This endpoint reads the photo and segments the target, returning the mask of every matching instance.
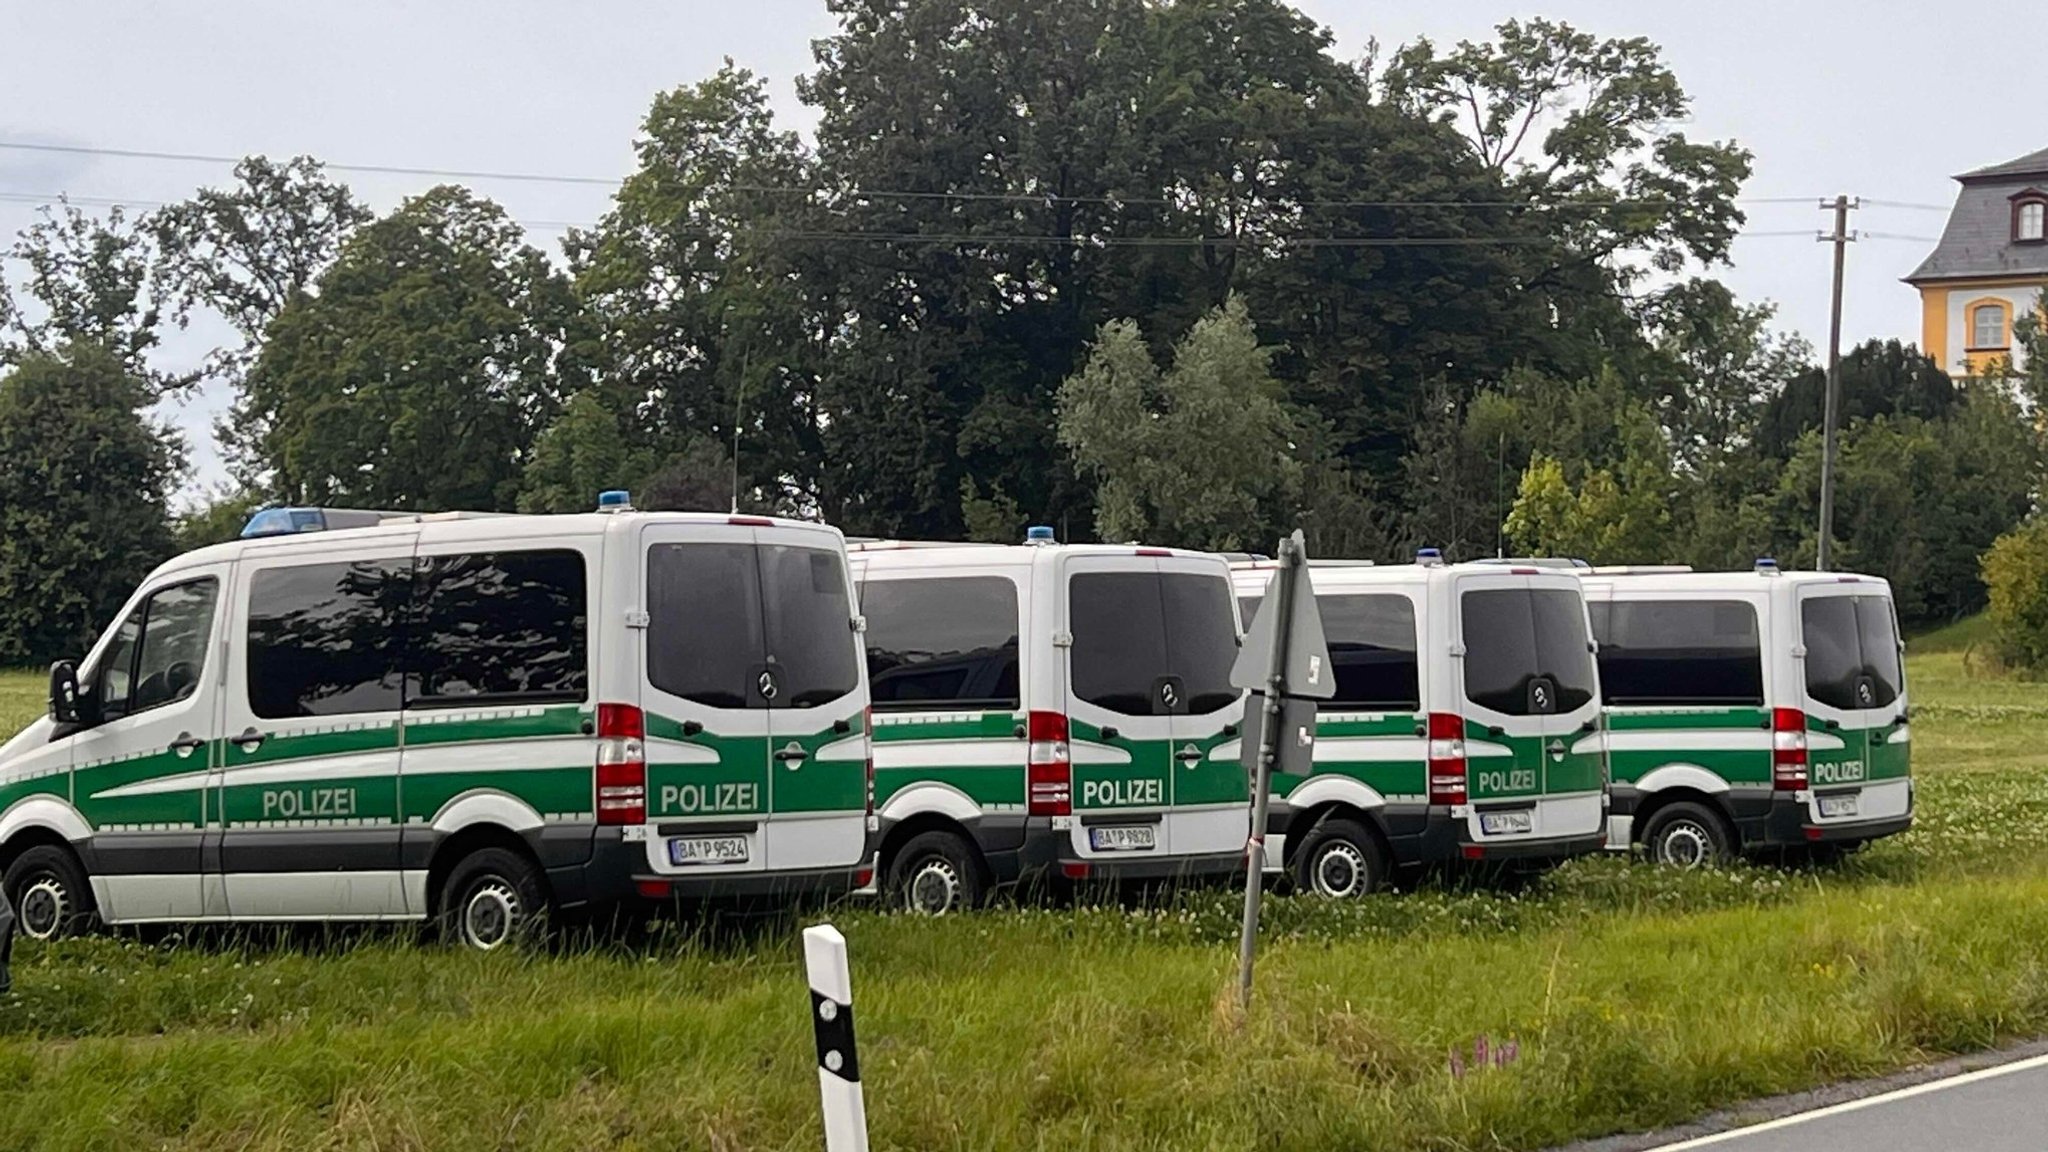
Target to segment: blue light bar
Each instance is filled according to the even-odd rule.
[[[597,510],[601,512],[610,512],[631,511],[630,494],[625,490],[608,490],[598,493]]]
[[[1048,544],[1056,542],[1055,531],[1051,526],[1028,526],[1026,537],[1026,544]]]
[[[246,524],[240,535],[245,539],[323,531],[329,527],[323,510],[315,508],[270,508],[257,511]]]

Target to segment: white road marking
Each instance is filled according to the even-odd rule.
[[[1765,1132],[1773,1131],[1868,1108],[1962,1086],[2048,1065],[2048,1055],[2042,1055],[1887,1092],[1682,1142],[1659,1146],[1649,1152],[1677,1152],[1727,1143]]]

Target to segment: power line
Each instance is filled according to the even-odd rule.
[[[1028,193],[776,186],[735,184],[727,188],[749,194],[808,196],[838,196],[850,199],[936,200],[1032,204],[1173,205],[1184,202],[1172,197],[1068,196],[1050,192]],[[1691,202],[1662,198],[1538,202],[1526,200],[1456,200],[1350,199],[1290,202],[1302,210],[1346,208],[1485,209],[1521,209],[1586,211],[1685,207]],[[617,187],[623,178],[439,168],[321,161],[322,166],[333,171],[473,180]],[[234,166],[247,157],[0,140],[0,149]],[[1759,204],[1806,203],[1815,198],[1788,197],[1737,198],[1738,203]]]
[[[1877,199],[1863,199],[1862,203],[1867,206],[1948,213],[1954,206],[1927,203],[1896,201]]]

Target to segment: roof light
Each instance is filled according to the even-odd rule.
[[[1778,575],[1780,570],[1776,560],[1771,557],[1759,557],[1755,562],[1755,570],[1758,575],[1773,576]]]
[[[278,507],[260,510],[251,517],[240,534],[242,538],[249,539],[354,528],[373,527],[387,519],[396,518],[416,519],[415,514],[366,510],[310,507]]]
[[[1418,565],[1425,566],[1441,566],[1443,562],[1443,555],[1441,549],[1432,547],[1426,547],[1417,549],[1415,560]]]
[[[1048,545],[1056,542],[1055,530],[1050,526],[1036,525],[1027,528],[1025,543],[1032,546]]]
[[[625,490],[606,490],[599,493],[597,503],[597,511],[607,513],[632,511],[629,492]]]

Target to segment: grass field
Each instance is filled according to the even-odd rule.
[[[1684,1119],[1713,1107],[2048,1031],[2048,687],[1972,677],[1965,635],[1915,641],[1910,666],[1921,818],[1915,830],[1830,869],[1673,874],[1613,860],[1582,861],[1515,892],[1430,888],[1342,907],[1289,898],[1273,902],[1254,1013],[1241,1021],[1230,1008],[1235,901],[1229,892],[1193,892],[1163,906],[1009,909],[935,923],[835,910],[853,948],[865,1083],[877,1147],[900,1149],[1520,1149]],[[0,1003],[0,1147],[816,1149],[822,1142],[795,924],[786,920],[736,929],[672,928],[635,943],[574,946],[544,955],[473,957],[420,946],[398,931],[101,939],[16,951],[16,993]],[[37,712],[40,678],[0,680],[0,725]]]

